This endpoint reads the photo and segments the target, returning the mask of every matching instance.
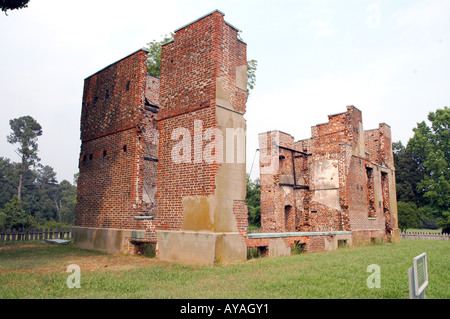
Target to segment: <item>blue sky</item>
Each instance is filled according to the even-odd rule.
[[[247,105],[247,166],[249,172],[257,147],[257,133],[277,129],[293,135],[296,140],[310,137],[311,126],[328,121],[327,115],[345,111],[347,105],[354,105],[363,112],[364,129],[378,128],[378,123],[384,122],[392,126],[393,140],[400,140],[405,144],[412,135],[416,123],[426,119],[429,112],[450,104],[450,0],[372,1],[357,0],[271,1],[266,0],[192,1],[175,0],[155,1],[133,0],[126,1],[106,0],[31,0],[28,8],[0,15],[0,108],[0,156],[19,161],[13,146],[5,142],[10,130],[8,120],[25,115],[32,115],[43,127],[43,135],[39,139],[41,163],[54,167],[59,181],[66,179],[70,181],[77,171],[80,144],[79,134],[83,80],[100,69],[142,47],[151,40],[160,40],[162,36],[216,9],[223,12],[227,21],[242,30],[242,36],[248,45],[248,58],[258,60],[256,89],[251,92]],[[251,178],[258,177],[257,156]]]

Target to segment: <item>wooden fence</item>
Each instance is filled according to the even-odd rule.
[[[70,229],[45,229],[41,228],[39,229],[20,229],[18,230],[14,229],[0,230],[0,242],[11,241],[22,241],[35,240],[58,239],[72,239],[72,233]]]
[[[414,239],[433,240],[450,240],[450,234],[432,233],[424,233],[420,232],[414,233],[403,233],[403,231],[400,235],[402,240],[403,239]]]

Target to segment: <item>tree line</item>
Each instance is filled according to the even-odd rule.
[[[73,224],[75,219],[76,197],[76,182],[78,173],[74,175],[74,185],[66,180],[58,183],[54,169],[50,165],[41,165],[38,153],[38,137],[42,135],[42,127],[32,116],[22,116],[22,117],[10,120],[11,133],[7,137],[7,142],[17,146],[15,151],[21,161],[15,162],[8,158],[0,157],[0,228],[9,228],[13,229],[37,227],[41,226],[50,227],[63,227]]]
[[[393,143],[393,147],[396,176],[399,227],[402,231],[411,228],[419,228],[434,229],[443,228],[444,232],[450,233],[450,164],[450,110],[447,106],[428,114],[428,123],[422,120],[413,130],[414,134],[405,147],[401,142]]]

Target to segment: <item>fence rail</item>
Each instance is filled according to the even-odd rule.
[[[400,233],[401,239],[413,239],[432,240],[450,240],[450,234],[432,233],[425,233],[421,232],[411,233],[402,233],[404,232]]]
[[[17,230],[5,229],[0,230],[0,242],[15,241],[40,240],[53,239],[72,239],[72,233],[71,229],[50,229],[44,228],[36,229],[21,229]]]

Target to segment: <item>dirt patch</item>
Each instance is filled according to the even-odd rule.
[[[156,259],[150,259],[150,258],[134,256],[118,255],[110,255],[106,256],[100,256],[78,257],[74,258],[68,257],[63,259],[67,265],[72,264],[77,264],[82,269],[80,270],[90,272],[97,271],[120,271],[127,270],[136,269],[157,263]]]
[[[4,259],[4,263],[0,262],[0,274],[9,273],[29,273],[34,272],[39,273],[62,272],[66,272],[68,266],[72,264],[79,265],[82,272],[117,272],[142,268],[159,262],[157,259],[147,258],[143,256],[137,256],[121,254],[103,255],[80,255],[76,252],[72,253],[70,250],[61,254],[54,254],[52,247],[58,246],[43,244],[16,244],[12,245],[6,245],[0,246],[0,251],[11,251],[32,248],[29,253],[23,254],[18,257],[14,257],[14,263]],[[33,254],[34,248],[38,249],[45,248],[45,252],[40,254]]]
[[[0,246],[0,250],[8,250],[13,249],[24,248],[39,247],[39,245],[35,244],[21,244],[17,245],[16,244],[12,245],[8,245]]]

